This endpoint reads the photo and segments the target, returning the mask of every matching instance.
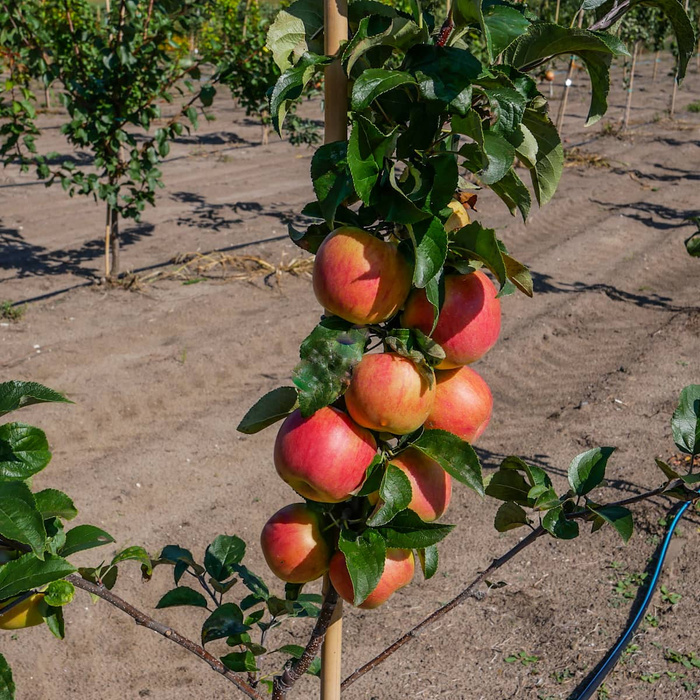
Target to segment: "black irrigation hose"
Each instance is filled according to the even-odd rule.
[[[687,501],[680,508],[671,522],[661,547],[653,575],[649,582],[646,593],[639,608],[616,644],[611,648],[595,673],[579,693],[574,693],[571,700],[590,700],[616,664],[642,619],[650,603],[661,573],[670,542],[679,521],[692,503],[692,501]]]

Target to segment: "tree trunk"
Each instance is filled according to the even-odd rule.
[[[660,51],[656,51],[655,56],[654,65],[653,69],[652,82],[655,82],[657,78],[658,71],[658,67],[660,60]]]
[[[119,217],[118,212],[107,203],[105,234],[105,276],[107,280],[115,279],[119,273],[120,263],[119,228]]]
[[[627,99],[622,128],[623,131],[627,130],[630,116],[634,84],[634,78],[640,42],[638,40],[634,45],[631,65]]]

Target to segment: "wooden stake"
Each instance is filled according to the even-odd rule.
[[[340,61],[336,60],[325,69],[324,109],[325,129],[324,142],[347,141],[348,83]],[[342,635],[342,598],[337,604],[330,624],[326,632],[321,652],[321,700],[340,700],[341,695]],[[348,40],[347,0],[324,0],[325,55],[335,55],[343,42]],[[324,595],[331,583],[327,574],[324,578],[323,589]]]
[[[339,598],[329,626],[326,632],[321,652],[321,700],[340,700],[341,694],[342,668],[342,616],[343,600]],[[323,580],[323,593],[325,594],[330,583],[327,573]]]
[[[347,140],[347,110],[348,106],[347,89],[347,80],[340,61],[336,60],[325,69],[325,143]],[[325,26],[325,55],[334,55],[340,47],[341,43],[347,41],[348,37],[347,0],[324,0]]]
[[[656,51],[655,56],[654,65],[653,69],[652,82],[655,82],[657,78],[658,68],[658,67],[660,60],[660,51]]]
[[[638,53],[640,42],[638,41],[634,43],[634,47],[631,65],[627,99],[622,128],[624,132],[628,127],[631,109],[632,98],[634,86],[634,77]]]

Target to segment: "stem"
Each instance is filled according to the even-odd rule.
[[[279,676],[275,676],[272,700],[283,700],[296,682],[303,676],[316,656],[328,629],[332,622],[339,603],[338,595],[335,589],[329,584],[316,625],[302,655],[288,668]]]
[[[132,617],[138,625],[145,627],[176,643],[207,663],[214,670],[232,683],[244,694],[253,700],[265,700],[263,696],[256,691],[237,674],[231,671],[221,662],[209,653],[203,647],[184,637],[171,628],[157,621],[131,605],[104,587],[87,581],[76,574],[72,574],[65,579],[72,584],[104,600]]]
[[[460,593],[449,602],[435,611],[371,660],[356,670],[342,682],[341,688],[344,690],[357,680],[383,662],[406,644],[414,639],[426,628],[443,617],[469,598],[477,595],[477,588],[494,572],[541,536],[547,533],[541,526],[534,530],[513,547],[500,557],[494,560],[487,569],[480,574]]]

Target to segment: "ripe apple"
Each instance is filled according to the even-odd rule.
[[[7,612],[2,613],[3,609],[14,601],[17,600],[18,596],[9,599],[0,603],[0,629],[5,630],[16,630],[34,626],[41,624],[44,620],[41,612],[45,609],[44,598],[44,594],[37,593],[30,596],[13,606]]]
[[[416,513],[423,521],[428,522],[436,520],[442,516],[449,505],[452,491],[452,482],[451,478],[438,463],[417,449],[410,447],[390,460],[390,464],[399,468],[408,478],[412,489],[412,499],[407,507]],[[372,502],[378,501],[378,494],[373,494],[369,497]]]
[[[334,503],[344,501],[360,488],[367,468],[376,454],[376,441],[369,431],[355,424],[348,415],[333,407],[324,407],[305,419],[298,409],[285,419],[277,435],[274,450],[274,463],[280,477],[305,498],[315,501]]]
[[[435,384],[431,386],[427,378],[421,374],[413,361],[398,354],[388,353],[366,354],[354,369],[350,383],[345,395],[346,406],[350,415],[359,425],[372,430],[391,433],[399,435],[407,434],[419,428],[427,418],[433,405],[435,393]]]
[[[555,72],[551,69],[546,71],[544,75],[545,79],[549,82],[553,82],[555,78]]]
[[[470,223],[470,218],[467,210],[461,202],[453,199],[447,205],[453,212],[447,220],[444,226],[445,231],[448,233],[462,228]]]
[[[399,549],[387,549],[384,570],[375,589],[358,607],[364,609],[372,609],[378,607],[388,600],[395,591],[409,584],[413,578],[414,570],[414,557],[412,551]],[[332,556],[329,572],[330,580],[340,596],[351,605],[354,599],[354,591],[343,553],[339,551]]]
[[[282,580],[291,583],[306,583],[317,579],[328,570],[331,555],[331,551],[322,533],[322,522],[319,514],[312,510],[305,504],[291,504],[281,509],[268,520],[261,533],[261,545],[266,562],[274,574]]]
[[[438,369],[450,369],[474,362],[482,357],[495,343],[500,332],[501,320],[500,302],[496,297],[497,291],[490,279],[482,272],[478,270],[466,275],[447,275],[445,279],[445,299],[432,338],[441,345],[447,357],[438,365]],[[418,328],[426,334],[430,333],[433,322],[433,306],[428,302],[424,289],[412,291],[401,318],[405,328]]]
[[[468,366],[446,371],[436,371],[436,397],[432,410],[425,423],[426,429],[440,429],[448,431],[471,443],[475,442],[485,430],[491,418],[493,406],[493,398],[488,385],[480,375]]]
[[[386,321],[398,312],[410,292],[412,277],[411,266],[399,251],[395,244],[386,242],[361,229],[350,227],[341,227],[332,232],[323,242],[316,253],[313,272],[313,287],[318,302],[328,311],[354,324],[364,325]]]

